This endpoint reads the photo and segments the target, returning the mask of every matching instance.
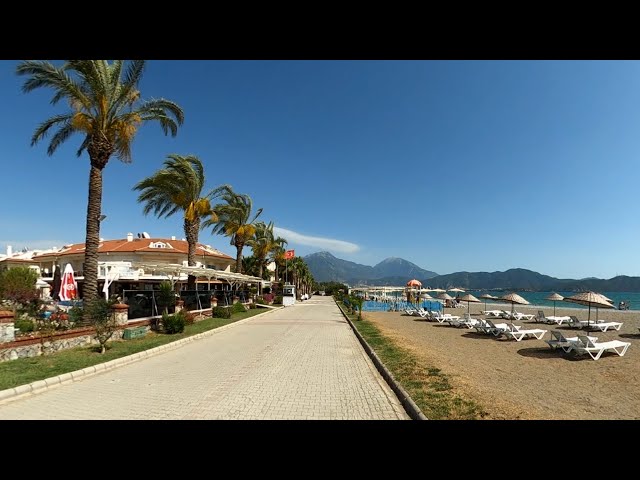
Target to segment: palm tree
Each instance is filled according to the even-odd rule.
[[[274,273],[275,281],[280,282],[278,274],[284,270],[286,264],[285,257],[286,250],[284,246],[288,244],[287,240],[281,237],[276,237],[274,240],[274,244],[272,249],[270,253],[270,260],[275,263],[275,269]]]
[[[210,219],[203,223],[203,228],[213,226],[212,230],[212,234],[222,234],[230,236],[230,244],[235,246],[237,251],[235,272],[242,273],[242,251],[246,243],[252,238],[255,233],[255,222],[257,218],[262,212],[263,208],[259,208],[251,220],[250,220],[252,212],[252,200],[248,195],[244,194],[235,193],[230,186],[225,185],[220,188],[220,196],[224,203],[218,204],[213,208],[218,217],[217,221]]]
[[[247,245],[251,247],[253,252],[253,256],[256,258],[258,269],[257,276],[262,278],[268,254],[272,249],[274,245],[273,222],[266,224],[263,222],[256,222],[254,236],[247,241]]]
[[[196,252],[201,220],[206,219],[213,222],[219,220],[210,203],[210,199],[215,198],[223,187],[219,187],[202,196],[205,180],[204,170],[201,160],[193,155],[183,156],[176,154],[170,154],[164,162],[164,168],[158,170],[151,176],[137,183],[133,189],[141,192],[137,200],[141,203],[145,203],[143,213],[146,215],[152,211],[159,218],[167,218],[180,211],[183,212],[183,226],[188,245],[188,266],[196,266]],[[195,276],[189,275],[188,282],[188,290],[196,289]]]
[[[51,87],[55,92],[50,104],[55,105],[62,99],[69,101],[67,111],[53,116],[41,123],[36,129],[31,140],[32,147],[45,137],[53,127],[56,133],[51,137],[47,151],[50,156],[74,133],[80,133],[84,138],[77,152],[78,157],[86,150],[90,160],[90,168],[86,226],[84,270],[84,300],[91,301],[98,297],[97,279],[98,275],[98,248],[100,236],[101,207],[103,182],[102,173],[113,154],[124,163],[131,162],[131,145],[139,126],[143,123],[154,120],[159,122],[164,134],[176,135],[178,126],[182,124],[184,119],[183,112],[177,104],[164,99],[141,100],[138,84],[142,76],[145,64],[145,60],[134,60],[127,64],[125,60],[68,60],[59,68],[47,61],[22,61],[17,68],[17,74],[29,77],[22,86],[22,91],[26,93],[41,87]]]

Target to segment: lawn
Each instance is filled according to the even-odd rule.
[[[104,354],[100,354],[97,345],[84,346],[57,352],[51,355],[25,358],[0,363],[0,390],[10,388],[70,372],[153,348],[229,324],[264,312],[266,310],[257,308],[241,313],[234,313],[231,319],[209,318],[187,326],[183,333],[171,335],[160,333],[148,332],[145,337],[130,340],[110,341]]]

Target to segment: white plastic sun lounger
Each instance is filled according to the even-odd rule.
[[[472,328],[480,322],[478,319],[471,318],[469,314],[465,313],[462,318],[457,319],[449,321],[449,324],[459,328],[466,327],[470,329]]]
[[[543,329],[524,329],[520,328],[518,329],[508,330],[501,333],[507,338],[510,339],[514,339],[519,342],[525,338],[532,338],[541,339],[546,334],[547,330]]]
[[[613,329],[619,331],[623,323],[621,322],[612,322],[598,321],[597,323],[591,322],[587,325],[587,323],[583,321],[583,327],[590,329],[596,329],[605,332],[609,329]]]
[[[572,348],[572,344],[573,344],[579,341],[577,336],[573,337],[565,337],[561,331],[557,330],[550,330],[551,340],[544,340],[552,349],[560,348],[566,352],[570,351]],[[597,342],[598,338],[593,336],[587,336],[588,339],[593,342]]]
[[[512,327],[506,323],[502,323],[494,324],[492,320],[486,319],[485,321],[488,326],[486,333],[491,333],[497,337],[507,331],[511,331]],[[520,326],[513,325],[513,327],[516,331],[520,329]]]
[[[577,355],[587,354],[594,360],[598,360],[604,352],[610,352],[615,353],[619,356],[624,356],[631,343],[616,340],[598,343],[596,342],[592,342],[586,335],[578,335],[578,342],[571,342],[571,349],[567,351],[574,351]]]
[[[550,317],[545,317],[545,321],[549,324],[553,324],[562,325],[563,322],[570,322],[570,317],[568,316],[548,316]]]
[[[524,319],[525,320],[531,320],[535,318],[535,315],[531,314],[525,314],[517,312],[514,312],[513,317],[514,320],[518,320],[519,321]]]
[[[502,311],[500,310],[490,310],[486,311],[482,311],[481,314],[488,316],[495,317],[500,317]]]

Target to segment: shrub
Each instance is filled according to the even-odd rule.
[[[35,325],[33,321],[29,319],[17,319],[14,325],[18,330],[19,328],[20,332],[25,333],[34,331],[35,327]]]
[[[192,325],[195,323],[196,315],[191,312],[187,310],[183,309],[175,315],[181,316],[183,318],[186,325]]]
[[[185,319],[183,315],[182,316],[180,311],[179,314],[169,315],[163,313],[162,322],[163,328],[165,333],[170,334],[174,334],[183,332],[185,327]]]
[[[100,298],[97,298],[86,304],[84,312],[86,318],[95,329],[96,333],[95,337],[100,343],[101,354],[104,354],[106,350],[106,344],[116,330],[118,326],[115,320],[115,315],[111,312],[111,307],[113,303]]]
[[[68,321],[73,324],[76,325],[81,323],[83,319],[83,308],[78,306],[74,306],[69,309],[68,314]]]
[[[242,313],[246,312],[246,309],[242,303],[238,302],[238,303],[233,304],[231,308],[233,314],[234,313]]]
[[[255,303],[251,303],[250,305],[249,303],[249,309],[256,309],[257,307]]]
[[[267,303],[267,301],[262,297],[257,297],[255,301],[256,304],[266,305]]]
[[[217,318],[222,318],[227,319],[231,318],[231,311],[229,308],[225,307],[215,307],[212,311],[212,317]]]
[[[276,296],[273,303],[276,304],[282,304],[283,302],[283,296],[281,295],[277,295],[279,296]]]

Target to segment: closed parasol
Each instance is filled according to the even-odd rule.
[[[72,300],[77,298],[77,283],[74,277],[73,269],[70,263],[67,263],[61,280],[60,291],[59,295],[60,299],[64,301]]]

